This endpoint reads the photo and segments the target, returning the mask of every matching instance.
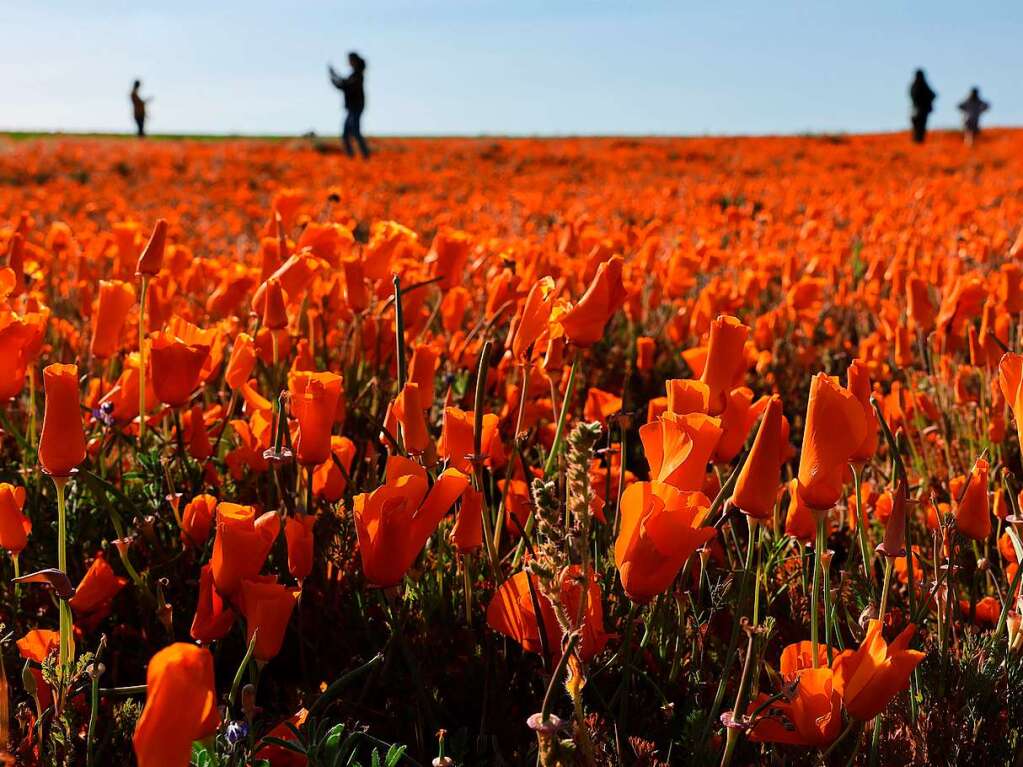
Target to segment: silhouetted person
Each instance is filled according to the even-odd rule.
[[[909,93],[912,104],[912,113],[911,118],[913,139],[917,144],[925,141],[928,117],[933,109],[933,103],[936,98],[936,94],[928,84],[922,69],[917,69]]]
[[[140,138],[145,137],[146,106],[151,99],[143,99],[139,92],[141,85],[141,80],[134,80],[133,87],[130,96],[132,104],[134,120],[137,126],[137,134]]]
[[[347,77],[342,77],[330,64],[328,67],[331,83],[343,93],[346,115],[343,125],[342,138],[346,153],[352,158],[355,154],[352,144],[352,138],[356,141],[364,158],[369,158],[370,152],[361,132],[361,117],[365,107],[364,77],[366,62],[357,52],[350,52],[347,57],[353,72]]]
[[[967,145],[972,146],[980,132],[979,121],[982,114],[990,108],[990,104],[981,98],[977,87],[973,87],[967,99],[959,104],[958,108],[963,114],[963,123],[964,139]]]

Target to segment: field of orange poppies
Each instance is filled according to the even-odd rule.
[[[326,142],[0,138],[0,762],[14,764],[239,767],[243,765],[995,765],[1023,763],[1022,497],[1023,341],[1023,132],[991,130],[970,150],[957,135],[936,133],[923,147],[900,135],[709,139],[379,139],[372,162],[348,161]]]

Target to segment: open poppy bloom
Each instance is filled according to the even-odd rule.
[[[356,495],[354,501],[354,513],[360,554],[366,579],[371,586],[385,588],[398,584],[444,516],[468,485],[468,477],[453,468],[441,473],[433,487],[429,487],[426,471],[420,465],[400,456],[390,456],[387,461],[385,483],[372,492]]]
[[[474,449],[475,413],[454,407],[444,408],[442,431],[438,452],[440,457],[449,461],[449,465],[465,474],[472,474],[474,470],[472,456]],[[484,413],[482,420],[481,443],[481,457],[492,469],[500,466],[504,461],[503,444],[498,430],[500,417],[493,413]]]
[[[86,453],[85,437],[80,406],[77,366],[55,363],[44,368],[45,409],[42,430],[39,442],[39,460],[44,470],[53,477],[66,477],[84,460]]]
[[[172,407],[180,407],[186,404],[199,383],[201,373],[209,355],[210,349],[208,345],[188,344],[168,333],[158,332],[150,335],[151,346],[149,355],[153,385],[156,396],[163,403]]]
[[[701,527],[709,511],[710,501],[701,492],[683,492],[668,484],[654,481],[633,483],[624,491],[621,501],[621,527],[615,546],[615,561],[624,590],[631,599],[644,603],[663,592],[669,587],[684,563],[694,551],[716,535],[715,527]]]
[[[195,497],[185,506],[182,512],[182,539],[186,544],[200,547],[204,546],[209,537],[216,511],[217,500],[213,495],[203,494]]]
[[[813,511],[826,511],[832,508],[841,497],[847,463],[864,442],[867,428],[862,404],[851,392],[840,387],[834,379],[819,372],[812,380],[809,396],[798,476],[798,491],[804,503]]]
[[[299,431],[295,445],[297,460],[304,465],[319,465],[330,459],[331,441],[331,432],[341,394],[342,376],[327,372],[321,373],[298,372],[290,375],[291,408],[299,423]]]
[[[133,743],[139,767],[181,767],[189,762],[193,741],[203,739],[215,733],[220,724],[215,685],[213,657],[209,650],[185,643],[174,643],[156,653],[149,661],[146,679],[146,703],[135,729]]]
[[[868,625],[867,634],[858,649],[845,651],[836,657],[832,665],[835,675],[835,685],[842,696],[848,713],[859,721],[867,721],[881,713],[893,697],[908,687],[910,675],[915,667],[924,659],[925,653],[907,648],[915,632],[915,625],[909,624],[890,645],[882,636],[882,622],[872,619]]]
[[[218,591],[227,596],[234,596],[240,587],[242,580],[255,577],[259,572],[280,530],[280,520],[276,512],[267,512],[257,518],[254,507],[222,502],[216,508],[216,532],[211,563],[214,582]]]
[[[315,468],[313,475],[313,490],[315,495],[331,502],[336,502],[342,497],[347,486],[346,476],[350,472],[356,451],[356,446],[349,438],[333,435],[331,439],[331,456],[320,465]]]
[[[622,272],[624,261],[621,256],[614,256],[608,260],[600,264],[588,289],[573,307],[559,318],[560,323],[567,338],[578,346],[589,347],[602,338],[606,324],[610,319],[625,303],[628,297],[628,292],[623,284]]]
[[[96,557],[79,584],[74,595],[68,603],[80,622],[87,627],[92,628],[110,613],[112,599],[128,584],[128,579],[118,576],[100,552]]]
[[[487,608],[487,622],[492,629],[513,639],[527,652],[542,653],[545,646],[540,634],[541,622],[545,633],[547,647],[554,661],[561,656],[562,631],[550,599],[541,592],[536,577],[521,570],[502,584],[495,593]],[[600,588],[590,575],[582,636],[579,652],[584,661],[589,660],[603,649],[608,638],[604,631]],[[579,567],[573,566],[565,569],[560,576],[558,596],[567,615],[578,616],[582,592]],[[531,579],[536,599],[535,603],[528,587]],[[538,620],[535,604],[539,603],[540,611]]]
[[[516,360],[523,361],[536,341],[547,331],[554,302],[553,297],[555,285],[553,278],[545,277],[534,284],[527,296],[520,315],[510,329],[511,336],[509,345]]]
[[[821,748],[829,745],[838,737],[842,728],[842,698],[836,687],[834,671],[826,666],[818,668],[805,668],[795,675],[794,690],[790,700],[783,698],[771,703],[754,722],[749,734],[750,740],[756,742],[772,742]],[[770,697],[762,692],[747,710],[748,715],[766,702]]]
[[[659,420],[640,427],[639,432],[644,454],[649,465],[651,479],[667,483],[681,490],[698,490],[702,488],[708,463],[722,433],[719,419],[699,413],[679,416],[667,411]]]

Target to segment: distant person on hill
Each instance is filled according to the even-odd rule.
[[[140,94],[141,80],[134,80],[133,87],[130,95],[133,111],[134,120],[136,124],[138,137],[145,138],[145,130],[146,110],[147,104],[153,99],[143,99]]]
[[[353,72],[347,77],[343,77],[328,63],[328,69],[331,83],[343,93],[346,115],[343,125],[342,138],[346,153],[353,158],[355,154],[352,144],[352,138],[356,141],[364,158],[369,158],[370,152],[361,132],[361,117],[365,107],[364,76],[367,62],[355,51],[348,53],[348,60]]]
[[[982,99],[979,95],[979,89],[974,87],[967,98],[957,106],[963,115],[963,122],[964,140],[969,147],[973,145],[980,131],[979,122],[981,115],[990,108],[990,104]]]
[[[917,144],[925,141],[928,118],[933,109],[933,105],[936,95],[927,82],[922,69],[917,69],[909,92],[912,104],[912,113],[911,118],[913,139]]]

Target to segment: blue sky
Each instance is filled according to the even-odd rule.
[[[316,0],[178,0],[174,2],[91,0],[0,0],[0,129],[130,130],[128,95],[132,78],[139,76],[151,97],[151,132],[334,133],[340,120],[340,96],[326,83],[327,60],[344,67],[346,50],[358,49],[368,61],[368,106],[363,131],[373,134],[748,134],[902,129],[907,122],[906,90],[914,67],[924,66],[939,97],[933,122],[947,127],[959,123],[955,106],[975,82],[993,105],[991,124],[1023,124],[1019,42],[1023,37],[1023,7],[1017,2],[775,2],[690,3],[649,0],[508,0],[377,0],[363,3]]]

